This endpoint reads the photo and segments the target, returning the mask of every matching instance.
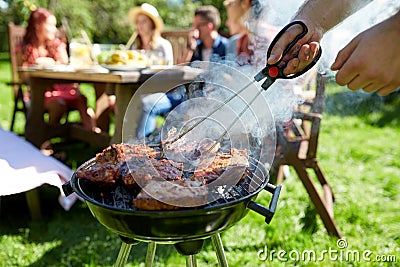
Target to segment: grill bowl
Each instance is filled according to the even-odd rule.
[[[223,231],[241,220],[248,213],[247,205],[250,199],[243,200],[217,207],[197,209],[172,211],[123,211],[107,207],[86,200],[86,202],[92,214],[100,223],[113,232],[121,236],[141,241],[152,241],[160,243],[171,243],[189,240],[206,238],[215,233]]]
[[[237,198],[209,204],[203,207],[168,211],[150,211],[138,210],[130,208],[123,208],[106,204],[96,200],[88,194],[85,183],[88,181],[77,178],[74,173],[70,180],[62,186],[66,196],[74,192],[84,199],[93,216],[106,228],[122,237],[134,240],[149,242],[150,241],[161,243],[175,243],[188,240],[203,239],[220,232],[232,226],[241,220],[248,212],[249,208],[265,216],[268,223],[274,214],[277,201],[279,197],[280,187],[274,187],[268,183],[268,174],[264,168],[259,163],[256,167],[253,177],[248,176],[247,178],[259,177],[260,181],[257,185],[255,189],[250,191],[247,195]],[[266,189],[273,194],[269,209],[263,207],[254,202],[258,194],[262,189]],[[78,168],[88,168],[94,163],[94,159],[91,159]]]

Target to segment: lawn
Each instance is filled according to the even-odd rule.
[[[268,226],[261,215],[250,211],[246,217],[236,225],[221,234],[229,266],[400,266],[400,194],[399,190],[400,176],[400,95],[396,94],[383,98],[374,94],[354,93],[329,82],[318,152],[321,165],[333,189],[336,199],[334,208],[336,222],[344,237],[339,240],[328,235],[303,186],[292,169],[290,177],[284,180],[283,187],[275,216]],[[23,194],[1,197],[0,246],[0,266],[113,266],[121,243],[118,237],[101,226],[92,215],[84,203],[79,202],[67,213],[57,203],[58,190],[49,186],[43,186],[40,190],[44,220],[32,223],[29,217]],[[11,114],[11,90],[5,85],[10,73],[6,57],[0,54],[0,89],[2,93],[0,100],[0,126],[8,130]],[[185,258],[177,253],[172,245],[164,244],[157,247],[155,266],[185,266]],[[83,161],[93,156],[93,152],[86,145],[77,143],[64,148],[68,153],[68,163],[73,169]],[[211,242],[207,241],[197,257],[198,266],[219,266]],[[126,266],[144,266],[144,262],[147,244],[142,243],[133,247]],[[261,192],[257,201],[264,205],[269,204],[269,194]],[[23,131],[24,119],[18,117],[17,132]]]

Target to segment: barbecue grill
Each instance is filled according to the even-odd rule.
[[[183,109],[168,118],[161,131],[167,134],[162,139],[167,146],[162,145],[162,156],[166,155],[164,148],[171,149],[169,145],[176,142],[184,137],[190,139],[186,144],[210,140],[216,144],[228,140],[231,147],[250,152],[249,171],[241,173],[246,176],[237,183],[223,183],[227,180],[207,185],[208,195],[212,197],[203,205],[195,207],[183,207],[179,210],[167,211],[151,211],[139,210],[131,205],[132,196],[117,185],[107,192],[103,188],[100,192],[87,181],[77,178],[75,173],[69,182],[63,185],[64,191],[67,195],[75,192],[84,199],[95,218],[103,225],[120,236],[122,244],[115,266],[121,266],[125,264],[132,245],[138,242],[149,242],[146,264],[148,267],[152,264],[157,243],[169,243],[174,244],[178,252],[187,256],[186,260],[187,266],[196,266],[195,256],[201,249],[205,238],[211,238],[221,266],[228,266],[219,234],[240,221],[250,209],[264,216],[268,224],[274,215],[281,187],[269,183],[268,168],[274,156],[275,148],[275,124],[267,102],[263,102],[262,93],[253,82],[266,79],[261,87],[266,90],[278,79],[289,79],[297,77],[315,65],[321,54],[320,49],[318,56],[302,71],[296,74],[287,76],[283,74],[283,66],[279,64],[268,65],[255,76],[253,81],[249,81],[248,77],[234,69],[226,66],[206,62],[204,70],[189,87],[193,89],[200,88],[212,88],[212,92],[225,93],[206,97],[197,97],[190,104],[178,106]],[[149,79],[133,97],[127,109],[123,131],[123,140],[128,143],[135,135],[132,126],[137,121],[129,119],[129,115],[137,112],[136,102],[140,101],[141,93],[148,93],[157,88],[157,74],[153,79]],[[290,27],[296,24],[302,26],[302,30],[282,53],[287,54],[308,31],[304,22],[295,21],[287,25],[277,36],[268,50],[267,57],[271,54],[271,49],[283,33]],[[273,195],[268,209],[254,201],[261,190],[266,190]],[[254,146],[250,144],[249,139],[233,138],[245,134],[260,140]],[[78,170],[91,167],[95,158],[82,165]],[[193,157],[186,158],[186,154],[182,154],[189,164],[195,167]],[[209,149],[199,153],[208,155],[212,153],[214,145]],[[234,170],[230,180],[237,182]],[[177,134],[171,139],[171,131]],[[175,84],[172,88],[176,88],[180,84]],[[170,88],[163,88],[167,93]],[[202,102],[204,110],[200,109]],[[157,196],[150,194],[156,200]],[[211,134],[215,131],[216,135]]]
[[[157,243],[173,244],[179,253],[186,256],[186,266],[196,266],[195,255],[200,252],[205,239],[211,238],[220,266],[228,266],[219,234],[237,223],[247,214],[250,209],[264,216],[266,223],[269,223],[274,215],[281,187],[268,183],[268,172],[260,162],[251,161],[251,171],[240,185],[236,185],[224,190],[220,188],[214,188],[209,190],[219,190],[219,194],[211,194],[214,198],[206,205],[199,207],[183,208],[179,210],[167,211],[151,211],[139,210],[130,204],[132,197],[123,187],[118,185],[114,187],[100,189],[89,181],[76,178],[76,171],[70,180],[63,185],[63,191],[68,195],[75,192],[84,199],[93,216],[104,226],[113,232],[119,235],[122,245],[116,261],[115,266],[124,266],[127,260],[132,246],[140,242],[148,242],[148,250],[146,258],[146,266],[151,266],[154,258]],[[271,200],[268,208],[262,206],[254,201],[261,190],[265,190],[272,194]],[[79,166],[77,171],[83,168],[90,168],[94,163],[94,158]]]
[[[192,97],[181,104],[169,113],[161,130],[161,140],[167,140],[175,128],[179,133],[195,124],[202,124],[175,143],[182,142],[178,147],[185,147],[193,143],[210,143],[215,142],[221,145],[221,150],[233,148],[246,151],[249,158],[249,165],[244,173],[243,168],[226,169],[220,177],[207,185],[208,199],[199,206],[173,205],[181,207],[176,210],[162,210],[158,211],[140,210],[131,205],[133,196],[122,186],[107,187],[99,190],[99,186],[83,179],[78,179],[75,172],[70,181],[62,186],[67,195],[75,192],[84,199],[93,215],[101,224],[121,237],[122,245],[115,266],[123,266],[126,262],[133,244],[144,242],[149,243],[145,266],[152,266],[157,243],[173,244],[179,253],[186,256],[186,266],[196,266],[195,255],[201,251],[205,239],[211,238],[220,266],[228,266],[220,236],[221,232],[233,226],[246,216],[250,209],[265,217],[266,224],[270,222],[275,212],[281,187],[270,184],[268,170],[272,163],[275,151],[275,123],[267,102],[259,92],[259,88],[249,80],[248,76],[227,65],[208,62],[199,62],[192,66],[203,70],[187,88],[195,95],[199,88],[206,96]],[[141,95],[153,92],[155,87],[167,91],[171,88],[161,88],[156,74],[143,84],[132,98],[125,114],[123,129],[123,141],[128,144],[137,143],[133,126],[137,121],[134,116],[138,110],[137,103],[141,102]],[[183,153],[177,162],[182,162],[185,166],[184,170],[190,172],[198,167],[197,161]],[[255,202],[257,196],[263,189],[272,194],[271,200],[268,208]],[[81,165],[77,171],[93,166],[95,158]],[[214,157],[216,152],[207,149],[199,154]],[[246,92],[239,90],[244,84],[248,84]],[[148,193],[155,199],[160,200],[157,195]],[[167,149],[165,155],[167,159],[171,159]],[[209,114],[208,110],[215,110],[213,114]],[[173,89],[181,84],[174,84]],[[204,114],[208,114],[204,120]]]

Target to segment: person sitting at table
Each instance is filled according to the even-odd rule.
[[[133,8],[129,13],[130,21],[135,24],[137,32],[137,37],[131,49],[141,49],[147,51],[157,52],[161,54],[162,60],[169,65],[173,65],[173,51],[171,43],[167,40],[161,37],[161,33],[163,29],[163,21],[155,7],[147,3],[145,3],[138,7]],[[162,101],[159,101],[159,109],[157,113],[162,113],[168,111],[171,107],[173,98],[169,99],[168,96],[163,93],[153,94],[145,95],[142,100],[143,109],[139,123],[138,130],[138,138],[142,139],[146,133],[152,132],[155,128],[155,115],[153,116],[146,122],[147,118],[150,117],[151,109],[154,103],[161,97]]]
[[[195,11],[192,26],[189,32],[187,48],[183,53],[177,63],[186,63],[198,60],[203,61],[220,61],[224,59],[226,55],[226,50],[228,43],[228,39],[217,33],[221,23],[220,12],[213,6],[210,5],[198,7]]]
[[[189,35],[189,42],[188,47],[181,56],[177,63],[186,63],[198,60],[207,61],[219,61],[223,60],[226,54],[226,50],[228,39],[220,35],[218,31],[221,21],[219,11],[213,6],[201,6],[195,10],[192,26]],[[147,95],[142,99],[143,111],[140,118],[137,130],[137,138],[140,140],[150,135],[156,128],[156,117],[170,111],[187,99],[187,94],[185,86],[180,86],[167,93],[158,93]]]
[[[173,65],[173,51],[171,43],[160,35],[163,29],[163,21],[155,7],[147,3],[145,3],[140,6],[134,8],[130,10],[129,15],[130,21],[135,25],[137,32],[137,37],[130,49],[134,49],[145,50],[150,57],[156,57],[161,62],[165,63],[165,65]]]
[[[67,64],[69,60],[66,47],[66,43],[56,37],[57,30],[56,25],[57,21],[55,15],[50,11],[44,8],[38,8],[30,14],[26,31],[21,44],[18,45],[18,60],[20,66],[31,66],[36,65],[47,66],[57,64]],[[44,106],[49,115],[48,120],[48,124],[55,124],[59,123],[63,115],[67,112],[69,108],[78,110],[80,114],[83,126],[88,129],[98,131],[95,124],[94,111],[88,108],[86,97],[80,93],[79,85],[75,83],[70,84],[54,84],[52,88],[47,88],[44,95]]]

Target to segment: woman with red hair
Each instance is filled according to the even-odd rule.
[[[44,8],[39,8],[31,13],[23,40],[18,49],[19,53],[19,66],[30,66],[34,65],[47,66],[57,64],[68,64],[68,56],[66,47],[66,43],[57,37],[56,18],[53,13]],[[89,129],[96,130],[95,121],[91,114],[95,113],[88,108],[86,97],[79,92],[79,84],[74,84],[54,84],[52,88],[48,88],[45,93],[45,99],[44,104],[49,116],[49,124],[55,124],[59,122],[63,115],[67,112],[68,107],[79,111],[83,125]]]

